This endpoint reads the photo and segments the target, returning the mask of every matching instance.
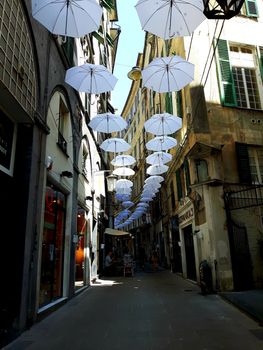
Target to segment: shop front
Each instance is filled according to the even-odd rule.
[[[87,228],[88,230],[86,210],[79,206],[77,210],[77,233],[76,237],[75,260],[75,288],[77,289],[83,287],[85,283],[86,278],[85,278],[88,267],[86,266],[85,257],[88,257],[88,240],[87,233],[88,235]]]

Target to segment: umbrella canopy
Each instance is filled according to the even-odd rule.
[[[116,189],[125,188],[131,188],[133,186],[133,182],[129,180],[123,179],[119,179],[121,180],[117,180],[115,187]]]
[[[148,167],[146,172],[148,173],[146,174],[153,175],[159,175],[164,173],[168,171],[169,167],[166,165],[152,165]]]
[[[115,169],[112,173],[113,175],[122,176],[131,176],[135,174],[135,171],[133,169],[126,167],[122,167]]]
[[[147,157],[146,160],[147,163],[151,165],[159,164],[165,164],[171,161],[172,159],[172,155],[168,153],[160,151],[161,152],[155,152]]]
[[[139,203],[138,202],[137,207],[143,207],[148,208],[149,206],[149,204],[145,203]]]
[[[135,204],[131,201],[124,201],[123,203],[122,201],[122,206],[126,208],[129,208],[133,206]]]
[[[129,155],[117,155],[111,162],[111,164],[114,166],[126,166],[133,165],[136,161],[134,157]]]
[[[142,196],[141,198],[141,202],[148,202],[153,200],[153,198],[151,197],[146,197]]]
[[[145,86],[155,91],[162,93],[166,92],[179,91],[188,84],[194,79],[194,65],[186,61],[179,56],[174,55],[170,57],[162,57],[153,59],[149,65],[144,69],[142,71],[143,86]]]
[[[127,126],[127,122],[120,116],[114,114],[108,113],[102,113],[104,114],[99,114],[93,118],[92,119],[89,123],[88,125],[94,130],[100,132],[106,133],[110,133],[120,131],[126,128]]]
[[[151,133],[155,135],[165,135],[172,134],[179,130],[182,126],[182,119],[176,116],[172,115],[168,113],[163,113],[161,114],[156,114],[154,115],[148,120],[144,123],[144,127],[146,131]]]
[[[195,29],[205,18],[203,13],[204,7],[202,0],[139,0],[135,7],[137,11],[141,24],[143,30],[150,32],[166,40],[176,36],[185,36],[190,35]]]
[[[177,144],[176,138],[175,140],[174,138],[167,136],[157,136],[146,143],[146,147],[148,150],[157,151],[161,151],[168,150],[176,146]]]
[[[116,193],[115,195],[115,199],[119,201],[126,201],[130,200],[130,194],[120,194]]]
[[[126,194],[130,194],[132,190],[131,188],[119,188],[117,189],[116,190],[116,194],[121,194],[125,195]]]
[[[66,73],[65,82],[80,92],[84,92],[92,94],[98,94],[113,90],[117,81],[117,78],[109,72],[105,66],[102,65],[88,64],[89,63],[68,69]]]
[[[124,140],[120,138],[109,138],[102,142],[102,143],[100,146],[100,148],[107,152],[124,152],[129,150],[131,146]]]
[[[155,176],[151,176],[149,177],[145,180],[145,184],[153,183],[158,182],[156,183],[160,183],[164,181],[164,178],[162,176],[156,175]]]
[[[73,37],[81,37],[91,32],[96,31],[99,27],[102,14],[102,8],[98,4],[96,0],[32,0],[32,16],[54,34]]]

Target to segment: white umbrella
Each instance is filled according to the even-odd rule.
[[[146,184],[151,183],[156,183],[154,182],[160,183],[164,181],[164,178],[162,176],[156,175],[157,176],[152,176],[148,177],[145,181]]]
[[[143,30],[150,32],[166,40],[176,36],[185,36],[190,35],[201,22],[206,18],[203,13],[204,7],[202,0],[139,0],[135,7],[137,11]]]
[[[102,143],[100,146],[100,148],[107,152],[115,152],[113,153],[120,152],[124,152],[129,150],[131,146],[124,140],[120,138],[109,138],[102,142]]]
[[[176,116],[172,115],[168,113],[163,113],[161,114],[156,114],[154,115],[148,120],[144,123],[144,127],[146,131],[151,133],[155,135],[165,135],[172,134],[179,130],[182,126],[182,119]]]
[[[148,173],[146,174],[153,175],[160,175],[168,171],[169,167],[166,165],[152,165],[148,167],[146,172]]]
[[[146,158],[146,162],[151,165],[158,164],[165,164],[171,161],[172,159],[172,155],[168,153],[160,151],[161,152],[155,152],[150,155]]]
[[[176,146],[177,144],[176,138],[175,140],[174,138],[167,136],[157,136],[146,143],[146,147],[148,150],[157,151],[161,151],[168,150]]]
[[[129,155],[117,155],[111,162],[111,164],[115,166],[126,166],[133,165],[136,161],[134,157]]]
[[[131,176],[135,174],[135,171],[133,169],[126,167],[122,167],[115,169],[112,173],[113,175],[122,176]]]
[[[116,189],[123,188],[131,188],[133,186],[133,182],[129,180],[125,179],[120,179],[116,181],[115,189],[116,187]]]
[[[89,64],[87,63],[82,65],[68,69],[66,73],[65,82],[80,92],[84,92],[92,94],[98,94],[110,91],[114,89],[117,79],[105,66],[101,65]]]
[[[123,203],[122,201],[122,206],[126,208],[129,208],[133,206],[135,204],[131,201],[124,201]]]
[[[32,0],[32,16],[54,34],[73,37],[81,37],[98,29],[102,15],[102,8],[98,4],[96,0]]]
[[[141,199],[142,202],[148,202],[153,200],[153,198],[151,197],[146,197],[142,196]]]
[[[143,207],[148,208],[149,206],[149,204],[145,203],[139,203],[138,202],[137,207]]]
[[[142,71],[143,86],[145,86],[155,91],[162,93],[166,92],[179,91],[188,84],[194,79],[194,65],[186,61],[179,56],[174,55],[170,57],[162,57],[153,59],[149,65],[144,69]]]
[[[116,189],[116,194],[127,195],[129,195],[131,193],[132,189],[130,188],[120,188]]]
[[[127,123],[121,116],[109,113],[102,113],[104,114],[99,114],[92,118],[88,125],[94,130],[99,132],[108,133],[117,132],[122,130],[126,128],[127,127]]]

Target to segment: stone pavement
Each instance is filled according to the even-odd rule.
[[[198,286],[168,271],[160,271],[155,273],[149,273],[137,272],[134,277],[118,277],[111,279],[99,280],[93,285],[71,300],[58,310],[50,315],[27,331],[15,341],[4,348],[10,350],[96,350],[186,350],[263,350],[263,329],[253,320],[217,295],[202,296]]]

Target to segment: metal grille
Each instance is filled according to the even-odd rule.
[[[1,0],[0,5],[0,79],[3,83],[29,115],[33,116],[33,113],[36,108],[36,83],[34,59],[30,35],[25,15],[21,6],[20,1],[16,0]]]
[[[263,185],[240,185],[230,184],[224,186],[224,190],[225,196],[228,202],[229,208],[231,210],[246,208],[263,205]]]

